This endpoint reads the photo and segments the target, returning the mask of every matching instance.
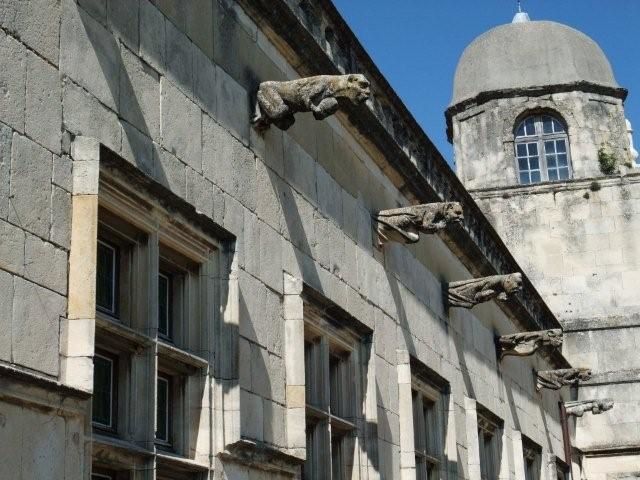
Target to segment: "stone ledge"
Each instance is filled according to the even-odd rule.
[[[452,120],[454,116],[466,110],[471,107],[479,106],[492,100],[519,97],[536,97],[558,93],[563,93],[575,91],[580,91],[587,93],[598,94],[626,100],[629,91],[624,88],[607,86],[601,85],[586,81],[579,81],[571,83],[547,86],[537,86],[525,88],[502,89],[481,93],[475,97],[469,98],[450,106],[445,113],[447,124],[447,134],[449,142],[452,142]]]
[[[91,392],[86,391],[70,387],[60,382],[53,378],[48,377],[11,365],[0,363],[0,378],[7,377],[22,381],[30,385],[34,385],[45,389],[49,391],[53,391],[63,396],[67,396],[82,399],[87,399],[91,397]]]
[[[304,459],[298,457],[289,453],[287,449],[283,449],[261,442],[245,439],[239,441],[227,446],[227,450],[218,455],[222,460],[235,462],[239,462],[244,465],[248,464],[254,467],[265,471],[272,472],[288,473],[292,474],[296,472],[298,467],[304,463]]]
[[[630,383],[640,383],[640,369],[632,369],[634,370],[629,370],[606,372],[593,374],[589,381],[585,381],[580,383],[579,387],[592,387],[602,385]]]
[[[640,328],[640,312],[627,315],[613,315],[605,317],[583,318],[579,318],[566,320],[562,320],[564,333],[597,330],[602,330],[626,328]]]
[[[608,457],[613,456],[640,455],[640,445],[618,445],[604,446],[596,448],[589,448],[587,449],[583,448],[579,449],[580,453],[588,457],[594,457],[603,456]]]
[[[474,198],[483,200],[493,198],[508,198],[512,196],[544,194],[551,193],[581,190],[588,189],[589,191],[594,183],[598,183],[599,189],[624,185],[640,183],[640,170],[634,169],[623,175],[620,174],[616,175],[575,179],[559,182],[544,182],[532,185],[514,185],[491,187],[479,189],[469,189],[469,192]]]

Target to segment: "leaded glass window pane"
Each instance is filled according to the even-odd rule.
[[[559,169],[559,176],[560,180],[564,180],[569,179],[569,169],[567,168],[563,168]]]
[[[567,156],[564,154],[559,154],[558,157],[558,165],[561,166],[566,166],[568,165]]]

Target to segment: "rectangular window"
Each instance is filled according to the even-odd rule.
[[[118,248],[115,246],[103,240],[98,240],[97,251],[96,280],[96,305],[98,309],[113,316],[117,316],[117,312],[118,292],[119,288],[118,281]]]
[[[172,399],[171,378],[158,375],[157,382],[157,398],[156,402],[157,406],[156,411],[156,440],[162,444],[171,445],[171,417]]]
[[[444,398],[439,390],[415,378],[413,380],[412,399],[414,431],[414,443],[416,467],[416,478],[427,480],[440,478],[441,465],[444,458]]]
[[[557,476],[558,480],[568,480],[569,478],[570,469],[568,465],[567,465],[563,462],[559,460],[558,460],[556,464],[556,466]]]
[[[501,429],[495,420],[491,419],[487,416],[478,413],[478,435],[480,456],[481,476],[481,480],[497,480],[500,466],[501,442]]]
[[[527,438],[523,437],[523,451],[525,471],[525,480],[540,480],[541,466],[541,448]]]
[[[357,377],[354,370],[356,364],[354,356],[355,345],[350,345],[341,338],[334,337],[332,332],[319,329],[307,325],[305,329],[305,358],[307,418],[307,459],[303,471],[303,479],[308,480],[345,480],[352,477],[348,466],[353,464],[352,458],[354,445],[353,438],[355,434],[355,384]]]
[[[115,430],[115,421],[114,417],[115,407],[115,390],[117,382],[116,379],[116,361],[114,358],[102,355],[96,353],[94,357],[94,382],[92,402],[92,418],[93,424],[99,427],[110,430]]]
[[[155,198],[154,190],[118,169],[106,168],[100,171],[96,247],[97,253],[95,331],[94,395],[92,399],[93,440],[92,473],[96,479],[127,480],[145,466],[140,463],[140,442],[154,442],[145,461],[155,469],[150,475],[169,479],[201,478],[208,467],[212,447],[201,439],[215,415],[206,393],[213,380],[215,355],[223,335],[236,335],[219,321],[218,315],[226,301],[238,301],[235,292],[229,293],[227,271],[231,262],[216,237],[220,232],[199,220],[192,224],[192,209],[178,206],[179,199],[174,197],[169,211],[165,199]],[[142,425],[140,419],[151,419],[155,428],[149,429]],[[224,364],[220,368],[225,376],[229,367]]]
[[[170,340],[173,338],[173,314],[172,307],[173,303],[172,278],[168,273],[160,272],[158,276],[158,331],[161,336]]]

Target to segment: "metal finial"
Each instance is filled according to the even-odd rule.
[[[517,3],[518,11],[515,15],[513,19],[512,23],[526,23],[530,21],[529,15],[525,12],[523,12],[522,8],[522,4],[521,0],[517,0]]]

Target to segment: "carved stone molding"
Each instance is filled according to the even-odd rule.
[[[363,74],[351,74],[347,75],[323,75],[282,82],[272,81],[267,81],[260,84],[257,94],[257,102],[254,116],[252,122],[257,130],[264,130],[272,124],[283,130],[290,128],[295,122],[294,114],[301,112],[312,112],[316,120],[322,120],[336,113],[340,107],[339,99],[346,99],[355,104],[362,104],[371,96],[370,83]]]
[[[541,348],[546,347],[558,349],[563,345],[563,333],[561,329],[553,329],[543,331],[527,332],[501,336],[497,338],[496,343],[501,361],[506,356],[529,356],[534,354]]]
[[[522,290],[522,273],[512,273],[514,274],[490,276],[476,279],[452,282],[445,285],[444,292],[444,299],[446,307],[460,307],[469,309],[480,303],[486,302],[495,299],[502,301],[506,301],[510,295],[514,294]]]
[[[597,415],[612,409],[614,406],[614,401],[610,399],[605,399],[603,400],[597,400],[577,401],[565,402],[565,408],[567,415],[572,415],[578,417],[582,417],[586,412],[591,411],[593,415]]]
[[[450,224],[463,222],[463,213],[461,205],[456,202],[447,202],[445,203],[432,203],[380,211],[374,218],[377,223],[378,239],[378,247],[383,246],[385,242],[392,241],[409,244],[418,242],[420,233],[427,234],[433,234],[445,228]]]
[[[554,390],[558,390],[567,385],[576,385],[581,381],[586,381],[590,379],[592,374],[591,369],[583,368],[573,368],[571,369],[566,369],[542,371],[536,372],[536,390],[539,391],[544,388]]]

